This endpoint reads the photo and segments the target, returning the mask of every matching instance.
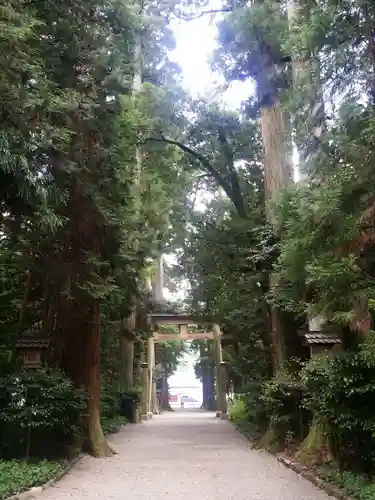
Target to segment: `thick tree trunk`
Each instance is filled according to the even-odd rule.
[[[279,101],[277,99],[273,105],[261,108],[261,117],[260,122],[264,153],[264,174],[266,209],[266,213],[267,219],[276,231],[277,229],[277,220],[274,208],[274,204],[279,200],[280,194],[285,187],[292,182],[293,167],[292,167],[290,142],[285,125],[285,117]],[[275,373],[288,357],[284,336],[281,311],[274,307],[271,310],[272,329],[271,340],[273,359],[273,367]],[[270,287],[274,286],[277,282],[275,276],[270,276]]]
[[[276,228],[277,222],[273,206],[278,200],[280,195],[281,190],[292,182],[293,172],[291,153],[291,143],[285,124],[285,117],[279,101],[276,101],[273,105],[261,108],[261,116],[260,121],[264,155],[264,176],[266,207],[267,220]]]
[[[126,392],[131,390],[133,386],[134,360],[134,341],[128,338],[126,335],[122,334],[120,337],[121,363],[121,387],[122,391]]]
[[[156,272],[155,279],[153,285],[153,295],[155,302],[160,303],[164,302],[164,263],[163,256],[161,253],[156,260]]]
[[[154,378],[152,385],[152,410],[151,410],[153,414],[160,414],[160,411],[158,402],[157,393],[156,381]]]
[[[121,389],[124,391],[128,391],[132,389],[134,381],[134,342],[133,333],[136,327],[136,310],[134,309],[128,317],[129,318],[124,319],[121,326],[120,341],[121,367],[120,374],[121,372]]]
[[[203,394],[203,408],[206,410],[212,410],[213,408],[213,403],[212,405],[213,397],[212,389],[213,383],[213,379],[211,371],[211,366],[209,366],[207,362],[206,365],[204,372],[202,376]]]
[[[87,413],[84,419],[83,432],[83,448],[96,457],[104,457],[113,455],[113,450],[109,447],[101,427],[100,416],[100,311],[98,301],[92,298],[86,298],[86,311],[76,310],[72,312],[70,326],[67,336],[63,366],[66,372],[70,376],[77,387],[84,387],[87,392]],[[82,303],[75,302],[81,307]]]
[[[144,353],[143,351],[139,353],[138,351],[139,347],[139,343],[134,345],[136,352],[137,350],[137,354],[135,362],[134,383],[137,387],[141,385],[142,375],[142,364],[144,361]]]
[[[170,409],[169,397],[169,393],[168,372],[168,367],[166,364],[164,367],[164,374],[162,383],[161,400],[161,408],[162,410],[166,410]]]

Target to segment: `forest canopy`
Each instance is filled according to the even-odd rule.
[[[373,322],[375,298],[374,250],[375,58],[374,38],[375,6],[372,1],[275,2],[271,0],[215,5],[199,2],[143,2],[80,0],[25,2],[11,0],[0,6],[0,346],[0,435],[13,437],[0,445],[0,457],[40,455],[39,442],[57,443],[86,450],[98,457],[113,454],[102,429],[121,421],[125,398],[137,401],[138,409],[146,391],[141,371],[148,358],[149,312],[171,310],[205,314],[221,325],[229,386],[242,397],[244,419],[261,437],[260,444],[281,449],[291,446],[301,461],[319,463],[333,460],[339,468],[356,469],[370,476],[374,471],[374,417],[368,412],[375,389]],[[213,79],[205,96],[191,95],[185,84],[183,68],[173,58],[175,22],[192,23],[206,16],[216,26],[216,49],[209,55]],[[156,353],[158,369],[153,395],[155,413],[162,393],[163,407],[169,407],[168,378],[178,366],[186,346],[179,342],[160,345]],[[194,349],[201,354],[196,370],[203,383],[204,405],[213,399],[215,376],[209,344],[197,343]],[[40,388],[27,405],[39,404],[54,416],[53,421],[22,419],[13,407],[15,392],[22,398],[35,383]],[[29,338],[43,338],[43,354],[39,369],[25,370],[21,347]],[[226,101],[226,89],[243,81],[249,93],[239,107],[233,110]],[[327,344],[319,353],[310,340],[315,334]],[[187,284],[184,300],[177,301],[177,291]],[[163,296],[162,278],[172,300],[169,304]],[[54,406],[60,396],[64,406]]]

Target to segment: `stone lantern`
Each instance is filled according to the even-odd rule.
[[[304,338],[304,345],[308,347],[310,352],[310,357],[313,358],[320,356],[330,356],[334,355],[342,349],[342,343],[340,338],[334,333],[327,331],[325,325],[326,321],[324,317],[320,315],[321,316],[309,317],[308,319],[309,331],[302,334]]]
[[[40,332],[27,332],[19,339],[16,345],[17,351],[21,354],[23,361],[23,368],[28,369],[36,369],[40,367],[46,359],[49,348],[51,343],[49,338],[45,336],[42,336]]]

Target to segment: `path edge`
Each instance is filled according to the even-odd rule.
[[[66,475],[70,472],[73,467],[81,460],[84,455],[85,454],[81,453],[71,460],[67,462],[65,466],[52,478],[42,485],[32,487],[20,493],[18,493],[7,498],[4,500],[29,500],[37,497],[46,489],[52,486],[59,481]]]
[[[315,472],[283,454],[279,453],[272,453],[271,451],[262,449],[276,457],[277,461],[286,467],[289,468],[312,483],[320,489],[324,491],[329,495],[339,500],[353,500],[353,498],[347,495],[343,490],[319,477]],[[246,437],[251,442],[251,449],[256,449],[256,447],[251,436],[240,426],[231,421],[230,421],[237,431]]]

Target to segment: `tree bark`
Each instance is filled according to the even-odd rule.
[[[133,310],[129,316],[123,320],[120,335],[121,383],[121,387],[123,391],[128,391],[132,389],[134,382],[134,341],[132,334],[136,327],[136,318],[137,316],[136,309],[133,304]],[[137,30],[134,51],[134,56],[135,68],[133,78],[133,85],[132,89],[133,93],[139,93],[142,89],[142,38],[141,31]],[[136,200],[135,209],[138,213],[140,206],[140,194],[141,184],[142,162],[142,153],[140,147],[137,146],[135,152],[135,172],[133,184],[134,194],[134,199]],[[142,6],[140,2],[137,5],[140,15],[142,12]],[[132,301],[135,302],[134,296]]]
[[[132,389],[134,381],[134,342],[133,333],[136,327],[136,317],[137,319],[136,309],[134,308],[130,315],[122,321],[120,336],[120,351],[121,365],[120,369],[121,379],[121,389],[124,391],[128,391]]]
[[[279,101],[276,99],[274,103],[269,106],[265,106],[261,108],[261,116],[260,121],[263,144],[264,156],[264,175],[266,210],[266,216],[268,221],[273,227],[276,233],[277,229],[277,219],[274,208],[274,204],[278,201],[281,191],[292,182],[292,175],[293,171],[291,157],[290,139],[288,139],[284,114]],[[272,327],[271,340],[273,359],[273,370],[276,372],[288,356],[285,349],[284,335],[282,323],[282,312],[278,309],[272,306],[271,313]],[[270,276],[270,287],[276,285],[276,280],[275,276]]]
[[[121,387],[122,391],[126,392],[131,390],[133,386],[134,370],[134,340],[130,339],[123,333],[120,337],[121,361]]]
[[[84,419],[83,434],[83,446],[86,451],[96,457],[104,457],[113,455],[113,450],[109,447],[101,427],[100,414],[100,312],[98,299],[87,298],[85,311],[81,310],[82,302],[76,302],[71,317],[70,327],[67,334],[63,367],[77,387],[85,387],[87,394],[87,413]]]
[[[156,272],[155,279],[153,285],[153,294],[155,302],[161,304],[164,300],[164,264],[163,255],[164,254],[160,253],[156,260]]]
[[[281,191],[292,182],[293,170],[291,155],[291,142],[286,130],[284,113],[278,100],[273,105],[261,108],[261,115],[260,122],[263,145],[264,157],[264,177],[266,208],[266,215],[268,220],[275,229],[277,225],[277,221],[273,205],[278,201]]]
[[[157,395],[157,392],[156,381],[154,377],[152,384],[152,410],[151,410],[153,414],[160,414],[160,412]]]
[[[165,363],[164,368],[164,374],[162,383],[161,400],[161,406],[162,410],[166,410],[170,409],[169,397],[169,393],[168,372],[168,367]]]

